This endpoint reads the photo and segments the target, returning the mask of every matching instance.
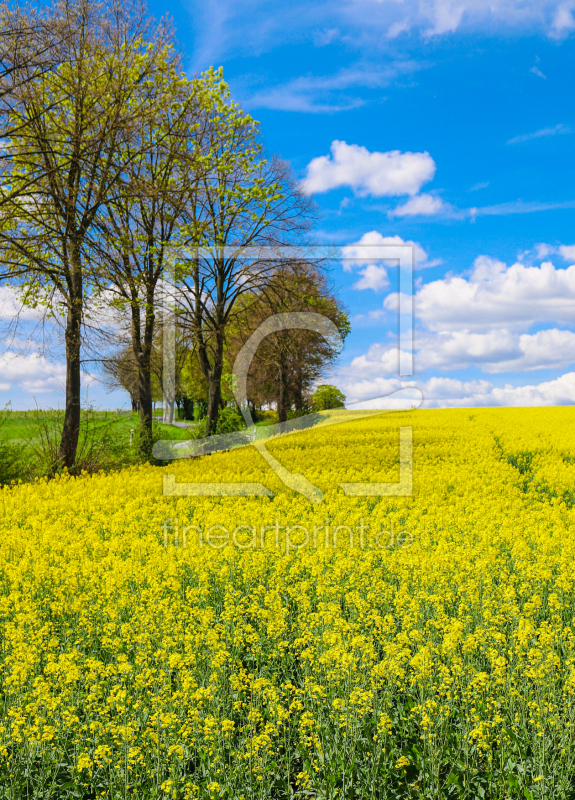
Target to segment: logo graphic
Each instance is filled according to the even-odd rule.
[[[286,330],[303,329],[315,332],[339,346],[343,344],[338,329],[332,321],[321,314],[310,312],[289,312],[270,316],[252,334],[235,359],[232,375],[233,393],[247,427],[240,432],[212,435],[202,439],[179,442],[162,440],[155,443],[153,453],[157,459],[169,460],[198,456],[243,446],[254,446],[284,484],[313,503],[322,503],[324,494],[302,474],[289,472],[270,452],[265,444],[268,440],[305,430],[348,422],[369,416],[384,413],[383,409],[336,409],[314,413],[282,423],[256,428],[247,399],[247,379],[251,363],[261,342],[270,334]],[[411,375],[413,342],[413,249],[410,245],[377,245],[376,259],[399,261],[399,371],[402,378]],[[406,496],[412,494],[412,426],[404,426],[399,429],[399,481],[392,483],[339,483],[347,496]],[[226,483],[176,483],[175,475],[164,475],[163,494],[169,496],[274,496],[263,484],[242,482]],[[163,370],[164,408],[172,419],[175,394],[175,313],[164,311],[163,330],[164,339]],[[421,391],[410,386],[369,400],[383,400],[394,396],[395,407],[407,406],[418,407],[422,401]],[[192,256],[178,251],[170,260],[165,278],[166,285],[173,285],[176,259]],[[245,248],[241,256],[254,258],[254,248]],[[297,248],[299,258],[311,256],[308,249]],[[294,258],[294,248],[289,248],[289,253],[280,255]],[[258,248],[255,257],[262,258],[262,249]],[[278,259],[278,251],[274,248],[273,257]],[[318,247],[313,254],[317,257]]]

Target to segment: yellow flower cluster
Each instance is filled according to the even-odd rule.
[[[112,474],[59,479],[0,490],[0,798],[294,798],[569,798],[575,784],[575,412],[567,408],[395,412],[279,438],[268,449],[290,472],[302,474],[323,492],[323,503],[313,503],[286,487],[252,447],[155,468],[147,465]],[[413,427],[413,496],[349,497],[337,485],[343,482],[390,482],[399,480],[399,427]],[[260,482],[274,492],[272,497],[165,497],[162,478],[173,473],[180,482]]]

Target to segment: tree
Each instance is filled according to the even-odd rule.
[[[14,113],[14,108],[21,98],[21,89],[58,67],[62,62],[64,41],[75,33],[69,26],[62,25],[60,20],[28,6],[24,9],[0,4],[0,138],[6,142],[19,133],[20,123],[19,115]],[[28,175],[28,182],[17,181],[15,185],[10,182],[5,182],[0,191],[0,207],[18,195],[26,192],[33,186],[35,181],[46,170],[46,165],[40,162],[38,166],[41,173]],[[4,148],[0,155],[0,161],[10,161],[9,148]]]
[[[49,11],[51,16],[66,33],[61,42],[61,65],[29,82],[15,80],[9,96],[14,131],[10,138],[7,172],[11,198],[6,195],[0,227],[0,245],[3,261],[8,263],[13,275],[25,275],[22,287],[26,303],[50,305],[57,300],[65,312],[66,391],[65,412],[58,457],[60,465],[70,468],[74,464],[80,424],[81,347],[85,297],[94,289],[94,265],[90,260],[90,249],[95,231],[95,221],[101,206],[111,198],[127,168],[125,143],[137,137],[144,121],[158,118],[160,113],[153,90],[155,77],[169,69],[168,31],[162,25],[153,31],[140,0],[128,5],[117,0],[110,5],[83,0],[58,0]]]
[[[138,371],[138,366],[135,361],[133,352],[131,347],[126,347],[114,356],[103,360],[102,367],[105,385],[111,390],[117,389],[121,389],[125,391],[129,394],[131,402],[131,408],[133,412],[139,412]]]
[[[112,296],[114,304],[129,315],[133,356],[138,375],[137,403],[140,415],[140,442],[143,455],[150,455],[152,442],[152,353],[156,331],[156,315],[159,302],[157,292],[163,273],[167,249],[179,240],[184,205],[187,201],[188,182],[196,178],[199,167],[195,155],[197,150],[196,133],[200,127],[201,107],[207,103],[210,92],[218,91],[211,72],[192,82],[182,77],[175,62],[165,74],[154,77],[155,105],[162,108],[161,119],[148,119],[137,132],[137,136],[125,142],[123,158],[127,165],[117,192],[103,204],[96,220],[99,236],[95,247],[101,269],[99,274],[100,290]]]
[[[248,396],[257,404],[275,402],[279,422],[285,422],[292,409],[298,414],[307,410],[309,404],[307,400],[311,387],[339,355],[341,342],[347,335],[350,329],[348,317],[340,301],[332,291],[325,271],[318,266],[304,261],[295,261],[281,267],[276,274],[273,283],[246,304],[246,311],[238,327],[238,339],[242,345],[254,330],[270,316],[289,312],[310,312],[323,315],[334,323],[341,337],[333,341],[307,329],[283,330],[269,335],[262,341],[251,364],[248,383]]]
[[[344,408],[346,398],[344,394],[333,385],[319,385],[313,395],[313,406],[314,410],[324,410],[340,408]]]
[[[195,351],[192,347],[176,348],[176,400],[182,416],[186,419],[202,418],[207,414],[208,398],[208,386]]]
[[[221,82],[221,92],[215,104],[208,111],[208,123],[199,144],[199,156],[207,168],[190,186],[186,244],[192,249],[188,262],[179,266],[177,275],[187,307],[192,339],[209,389],[207,434],[215,432],[220,406],[227,332],[238,311],[240,298],[260,291],[273,281],[279,262],[273,255],[273,247],[292,242],[310,226],[313,202],[299,192],[286,165],[277,159],[265,160],[259,140],[257,123],[230,100],[228,88]],[[263,256],[258,256],[257,247],[264,248]]]

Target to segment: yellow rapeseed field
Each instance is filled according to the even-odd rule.
[[[575,409],[481,409],[396,412],[280,438],[268,448],[290,471],[303,474],[325,494],[323,503],[312,503],[284,486],[253,447],[181,462],[162,468],[142,466],[114,474],[62,479],[0,490],[0,798],[323,798],[573,798],[575,788]],[[404,497],[347,497],[338,486],[340,482],[397,480],[399,426],[413,426],[413,495]],[[169,497],[162,494],[163,476],[171,474],[180,482],[262,482],[274,497]]]

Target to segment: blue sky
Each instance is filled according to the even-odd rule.
[[[575,402],[575,101],[572,85],[575,68],[575,0],[559,2],[500,0],[365,1],[275,4],[256,2],[156,2],[150,4],[155,15],[172,14],[190,73],[221,65],[235,97],[260,122],[266,148],[290,161],[295,172],[313,190],[321,212],[315,234],[317,241],[346,245],[359,242],[405,241],[417,243],[418,262],[415,277],[415,384],[422,389],[428,406],[566,404]],[[397,268],[375,261],[370,270],[359,264],[349,273],[336,264],[331,275],[351,315],[352,331],[332,379],[353,402],[403,386],[397,372],[396,312]],[[0,375],[0,403],[12,398],[14,406],[30,405],[33,394],[41,405],[61,403],[62,365],[46,364],[32,377],[21,361],[5,362],[4,376]],[[102,405],[121,405],[121,395],[108,396],[94,381],[89,388],[92,400]]]

